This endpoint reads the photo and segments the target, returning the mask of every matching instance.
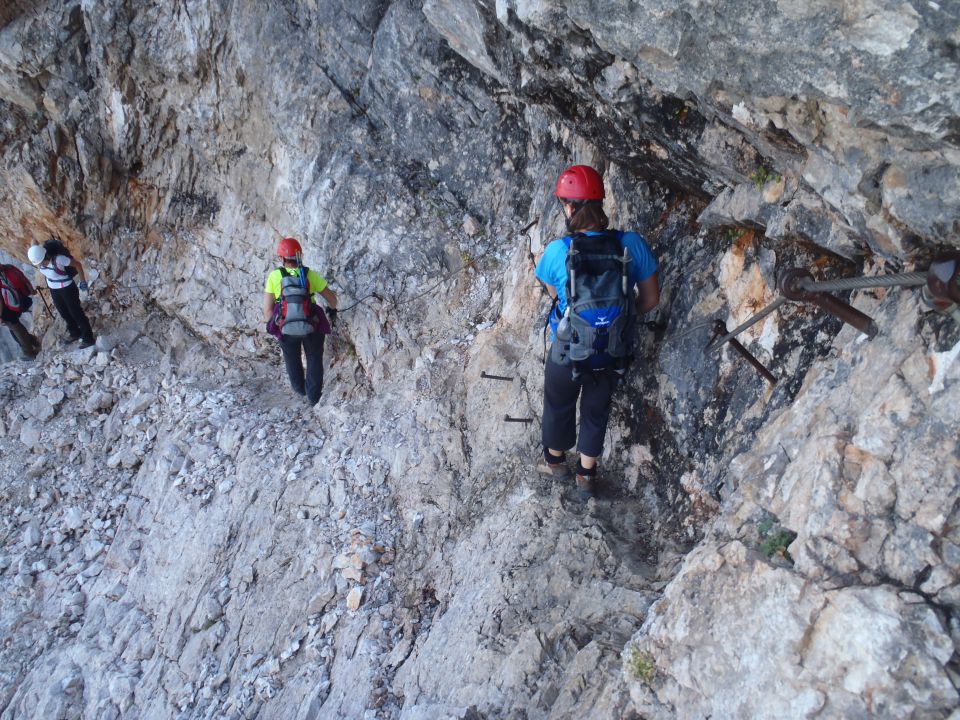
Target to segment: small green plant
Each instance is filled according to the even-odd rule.
[[[723,236],[726,241],[731,244],[735,242],[739,238],[743,231],[739,228],[734,226],[726,228],[723,232]]]
[[[796,537],[796,533],[779,525],[774,518],[767,518],[758,525],[758,532],[760,540],[759,549],[762,554],[768,558],[780,557],[792,563],[793,561],[787,549]]]
[[[648,684],[653,680],[656,674],[656,665],[653,657],[648,651],[642,651],[635,646],[631,646],[628,653],[627,664],[628,671],[633,678],[642,682]]]
[[[766,184],[766,183],[771,181],[778,182],[781,177],[764,166],[760,166],[750,177],[754,184],[757,190],[761,190]]]

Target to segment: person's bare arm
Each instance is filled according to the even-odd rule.
[[[265,291],[263,298],[263,316],[264,322],[269,322],[273,314],[273,310],[276,300],[275,296],[271,293]]]
[[[653,273],[651,276],[637,283],[637,309],[640,314],[646,313],[656,307],[659,302],[660,296],[660,287],[657,273]]]
[[[72,259],[68,266],[73,266],[77,271],[77,275],[80,281],[86,283],[86,278],[84,269],[80,261],[75,259]]]
[[[333,309],[337,309],[338,298],[334,292],[327,286],[319,293],[324,299],[329,307]]]

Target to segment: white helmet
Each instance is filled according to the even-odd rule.
[[[45,249],[38,245],[32,245],[28,250],[28,260],[35,266],[39,265],[46,257],[47,254]]]

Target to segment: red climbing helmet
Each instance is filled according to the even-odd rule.
[[[605,196],[603,181],[599,173],[590,166],[582,165],[573,165],[561,173],[557,182],[555,196],[563,200],[602,200]]]
[[[289,237],[282,239],[278,244],[276,252],[279,257],[286,259],[293,259],[298,257],[301,253],[302,249],[299,243],[296,239]]]

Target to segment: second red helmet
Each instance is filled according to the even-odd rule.
[[[302,253],[302,249],[298,241],[293,238],[288,237],[282,239],[278,244],[276,252],[282,258],[295,258]]]
[[[594,168],[584,165],[573,165],[562,172],[558,179],[555,193],[558,198],[568,200],[603,200],[605,194],[603,181],[600,175]]]

